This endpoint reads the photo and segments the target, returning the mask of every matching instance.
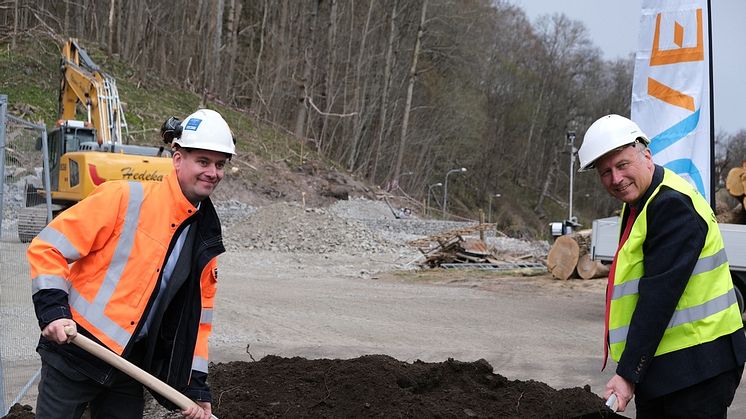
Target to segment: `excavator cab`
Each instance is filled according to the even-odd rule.
[[[66,153],[81,150],[81,145],[92,142],[96,143],[96,132],[94,128],[85,126],[83,122],[71,120],[72,121],[63,121],[53,130],[49,133],[48,140],[48,148],[50,179],[52,190],[59,190],[59,177],[61,157]],[[37,139],[37,150],[41,150],[41,139]]]

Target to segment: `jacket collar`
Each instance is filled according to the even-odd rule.
[[[174,204],[177,209],[186,212],[191,209],[193,214],[198,208],[196,207],[187,199],[182,191],[178,181],[178,177],[176,173],[176,169],[172,168],[170,173],[165,177],[163,183],[169,189],[169,195],[174,198]]]

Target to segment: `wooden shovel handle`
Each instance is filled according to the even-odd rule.
[[[152,375],[106,348],[100,345],[83,335],[76,333],[75,329],[66,326],[65,333],[69,336],[75,335],[72,339],[72,343],[89,353],[106,362],[164,397],[182,409],[187,409],[198,404],[186,396]],[[213,414],[212,418],[217,419]]]

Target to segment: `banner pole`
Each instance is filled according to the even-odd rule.
[[[709,79],[709,90],[710,112],[710,197],[710,203],[714,212],[716,209],[716,201],[715,194],[717,182],[715,168],[715,140],[714,95],[713,89],[714,85],[713,80],[714,76],[713,72],[712,27],[711,0],[707,0],[708,43]]]

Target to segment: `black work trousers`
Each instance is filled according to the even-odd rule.
[[[694,385],[660,397],[641,402],[636,400],[637,419],[727,419],[727,410],[733,400],[737,388],[740,382],[744,366],[741,366]]]
[[[92,380],[57,358],[53,365],[42,356],[42,364],[38,392],[36,414],[36,419],[79,419],[89,406],[92,419],[123,419],[142,418],[144,409],[144,389],[142,384],[116,369],[113,370],[114,378],[111,386],[104,386]]]

